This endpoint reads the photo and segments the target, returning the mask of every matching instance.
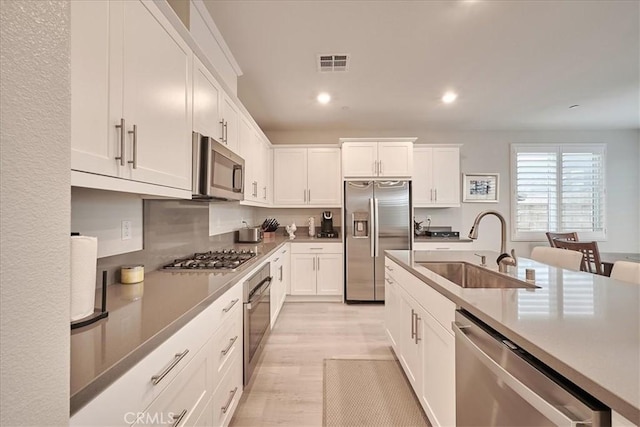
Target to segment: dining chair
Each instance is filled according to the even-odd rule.
[[[583,255],[581,270],[601,275],[604,275],[604,273],[597,242],[593,241],[587,242],[580,242],[561,239],[553,239],[557,248],[581,252]]]
[[[624,261],[615,261],[611,274],[611,278],[625,282],[639,284],[640,286],[640,263]]]
[[[569,232],[561,233],[549,232],[545,232],[551,247],[556,247],[554,240],[559,239],[571,241],[579,241],[578,237],[577,232]]]
[[[581,252],[573,251],[550,247],[538,246],[540,247],[534,247],[531,253],[531,259],[552,266],[575,271],[579,271],[582,265],[583,255]]]

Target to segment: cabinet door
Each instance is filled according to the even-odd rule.
[[[316,259],[317,295],[342,295],[343,291],[343,265],[342,254],[319,254]]]
[[[224,136],[223,143],[230,149],[235,152],[238,152],[239,138],[238,132],[239,126],[239,115],[237,107],[231,98],[223,92],[222,113],[223,128]]]
[[[192,51],[153,3],[143,3],[139,1],[125,1],[124,6],[124,116],[127,120],[128,147],[132,160],[131,176],[133,180],[191,190],[191,135],[192,131],[191,98],[192,87],[191,80]],[[134,124],[137,128],[136,134],[132,131]]]
[[[272,329],[275,325],[279,309],[279,302],[281,299],[281,295],[283,292],[283,283],[280,273],[281,275],[282,260],[278,254],[272,260],[270,265],[273,279],[271,283],[270,294],[270,325]]]
[[[400,361],[403,366],[408,379],[417,395],[421,394],[421,377],[422,360],[421,349],[422,345],[420,339],[416,340],[416,330],[420,328],[416,324],[416,316],[420,317],[416,308],[418,306],[413,299],[403,291],[401,291],[399,300],[401,305],[400,334]]]
[[[434,204],[440,206],[460,206],[460,172],[459,147],[438,147],[433,149],[432,175],[434,194]]]
[[[109,104],[110,88],[110,13],[116,14],[116,6],[107,1],[93,1],[89,2],[71,2],[71,110],[71,169],[111,176],[118,176],[121,167],[116,157],[120,156],[120,133],[115,127],[122,117],[122,103],[112,105],[113,120],[110,116]],[[116,53],[113,62],[121,60]],[[117,26],[112,29],[117,31]]]
[[[345,142],[342,146],[342,171],[344,177],[370,177],[377,176],[377,163],[378,158],[376,142]]]
[[[413,143],[409,142],[380,142],[378,145],[378,155],[379,165],[378,176],[389,177],[411,177],[413,168]]]
[[[273,183],[274,189],[273,202],[276,206],[281,205],[305,205],[307,201],[307,148],[278,148],[273,150]]]
[[[193,131],[218,139],[221,131],[220,118],[220,98],[222,92],[216,81],[210,73],[195,55],[193,59],[194,66],[193,75]]]
[[[412,192],[414,207],[427,206],[432,204],[433,200],[432,168],[433,158],[433,148],[419,147],[421,148],[414,148],[413,159]]]
[[[307,149],[303,148],[278,148],[274,150],[274,166],[273,170],[274,184],[274,204],[277,206],[294,205],[305,205],[307,200],[306,192],[307,188]]]
[[[257,135],[261,155],[260,164],[259,187],[259,200],[261,203],[269,205],[271,200],[271,192],[272,182],[271,165],[273,161],[272,154],[272,150],[268,141],[258,134]]]
[[[397,355],[399,351],[398,345],[399,335],[399,322],[402,317],[401,312],[401,307],[397,287],[398,286],[392,278],[386,272],[385,277],[385,331]]]
[[[419,326],[419,332],[423,337],[422,389],[421,402],[434,426],[455,426],[455,341],[453,333],[444,329],[431,315],[423,312]]]
[[[291,295],[316,295],[316,255],[312,254],[291,254]]]
[[[182,416],[180,425],[194,425],[201,415],[213,393],[213,386],[211,369],[212,347],[208,342],[196,355],[185,368],[167,387],[153,403],[142,413],[143,417],[140,421],[136,421],[134,425],[153,426],[167,425],[175,422],[177,418]]]
[[[239,134],[239,148],[241,157],[245,160],[244,183],[244,200],[255,200],[255,195],[256,169],[255,162],[257,155],[255,154],[254,135],[254,131],[249,121],[243,115],[240,119]]]
[[[309,148],[308,153],[307,162],[308,204],[321,207],[341,206],[341,197],[340,150],[336,148]]]
[[[281,296],[281,300],[280,304],[282,305],[286,299],[286,295],[291,293],[291,289],[290,285],[291,281],[291,257],[289,248],[289,244],[282,252],[283,263],[282,264],[282,269],[283,287],[284,291]]]

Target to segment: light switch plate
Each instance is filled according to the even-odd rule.
[[[132,222],[127,220],[123,220],[121,223],[121,240],[128,240],[132,239]]]

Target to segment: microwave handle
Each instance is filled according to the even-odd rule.
[[[243,166],[241,165],[234,165],[233,168],[233,179],[232,184],[234,193],[235,192],[242,192],[243,190]]]

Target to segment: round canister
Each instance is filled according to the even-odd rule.
[[[132,284],[142,282],[144,279],[144,265],[132,265],[128,266],[121,266],[121,283],[126,284]]]

